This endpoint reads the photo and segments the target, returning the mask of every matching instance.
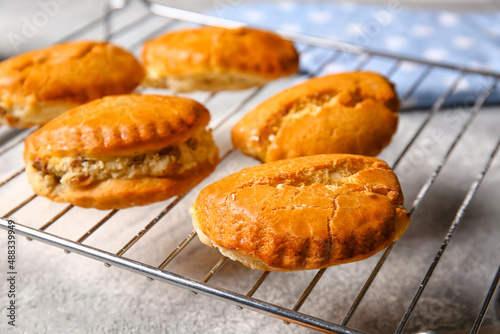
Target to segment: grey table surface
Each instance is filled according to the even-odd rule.
[[[66,255],[59,249],[18,237],[18,327],[7,327],[4,307],[6,283],[0,284],[2,312],[0,330],[23,333],[306,333],[310,330],[246,310],[240,311],[231,305],[156,281],[148,282],[144,277],[113,268],[106,268],[100,263],[74,254]],[[393,332],[434,256],[462,200],[499,136],[500,120],[498,107],[487,107],[476,117],[451,155],[441,174],[415,213],[409,229],[394,249],[349,325],[372,334]],[[443,333],[465,333],[471,326],[500,260],[499,198],[500,176],[500,159],[497,157],[422,297],[407,327],[409,333],[430,329]],[[58,7],[50,21],[14,49],[6,37],[9,32],[21,33],[24,17],[28,20],[41,9],[40,2],[0,0],[0,58],[50,44],[80,25],[103,13],[103,1],[68,1]],[[397,168],[408,208],[425,180],[431,175],[465,119],[464,113],[438,113]],[[339,323],[381,254],[361,262],[330,268],[300,311]],[[201,184],[125,256],[153,265],[158,264],[178,245],[164,240],[182,240],[192,229],[187,211]],[[102,229],[85,242],[92,246],[115,252],[164,207],[166,203],[158,203],[145,208],[134,208],[120,211]],[[254,297],[291,308],[315,272],[273,273]],[[168,269],[200,280],[219,258],[218,252],[205,248],[196,238]],[[49,229],[50,233],[77,238],[107,213],[75,208]],[[260,273],[229,261],[215,278],[214,284],[242,293],[249,289]],[[392,164],[428,111],[402,112],[399,128],[391,144],[380,157]],[[65,206],[37,198],[14,216],[18,222],[38,228]],[[271,85],[214,134],[221,151],[231,148],[228,132],[232,123],[258,102],[292,83],[280,80]],[[451,1],[401,1],[404,5],[454,10],[471,8],[489,10],[497,8],[496,1]],[[2,212],[25,199],[31,188],[23,176],[1,187],[0,198]],[[233,153],[203,184],[256,162],[237,153]],[[208,105],[215,122],[221,119],[223,110],[249,92],[226,93]],[[18,146],[3,157],[0,173],[0,180],[22,165],[22,146]],[[200,11],[212,8],[214,1],[162,1],[177,7]],[[500,322],[491,307],[480,333],[499,333]],[[0,232],[0,254],[5,254],[6,243]],[[0,257],[2,276],[4,271],[4,257]],[[194,98],[203,100],[207,95],[195,94]],[[129,42],[123,38],[115,42],[125,45]]]

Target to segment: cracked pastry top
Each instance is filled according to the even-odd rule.
[[[56,45],[22,54],[4,61],[0,63],[0,124],[4,124],[12,127],[21,128],[44,124],[66,111],[77,106],[107,95],[127,94],[133,92],[140,83],[144,76],[143,68],[131,53],[109,43],[93,41],[79,41]]]
[[[364,259],[384,249],[405,232],[410,220],[405,208],[403,194],[397,177],[384,161],[375,158],[342,154],[330,154],[282,160],[243,169],[204,188],[191,208],[193,224],[201,241],[207,245],[218,249],[222,254],[251,268],[275,271],[288,271],[317,269]]]
[[[292,42],[283,39],[277,35],[269,32],[248,28],[228,29],[216,27],[202,27],[193,29],[188,29],[171,32],[148,41],[144,45],[142,56],[146,71],[146,77],[142,86],[169,88],[175,91],[186,92],[198,90],[212,91],[246,89],[251,87],[263,85],[268,82],[277,78],[294,74],[298,71],[298,55]]]
[[[59,202],[68,202],[78,206],[102,209],[115,209],[147,204],[183,194],[212,172],[218,162],[218,150],[212,138],[211,131],[206,128],[210,118],[209,112],[198,102],[185,98],[151,95],[119,95],[102,98],[75,108],[56,118],[28,137],[25,141],[24,157],[28,179],[35,193]]]
[[[390,143],[391,139],[397,128],[398,119],[399,101],[393,86],[390,82],[380,75],[372,72],[351,72],[315,78],[287,89],[268,99],[246,114],[232,129],[232,140],[234,147],[242,152],[263,162],[268,162],[282,159],[319,154],[338,153],[356,154],[374,156]]]

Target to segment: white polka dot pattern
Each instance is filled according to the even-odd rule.
[[[275,1],[246,3],[236,0],[230,0],[227,7],[222,10],[225,18],[246,22],[257,27],[300,33],[346,42],[371,49],[384,50],[396,55],[403,55],[434,62],[442,62],[484,70],[493,70],[500,73],[500,49],[498,42],[500,35],[500,13],[467,13],[415,10],[403,7],[393,0],[379,5],[365,5],[348,2],[315,2]],[[453,82],[449,74],[432,71],[422,87],[416,90],[406,106],[412,108],[431,105]],[[356,69],[359,65],[368,70],[383,71],[372,58],[367,62],[357,55],[342,53],[334,62],[324,67],[322,73],[336,73]],[[411,89],[412,82],[425,70],[425,66],[410,62],[402,62],[394,74],[397,90],[403,95]],[[303,73],[314,71],[318,67],[328,50],[315,50],[302,55],[301,68]],[[474,80],[467,79],[460,82],[457,87],[457,94],[476,94]],[[488,101],[500,101],[500,93],[496,93]],[[446,103],[453,104],[455,93]]]

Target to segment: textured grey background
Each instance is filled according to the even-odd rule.
[[[248,311],[238,311],[234,306],[158,282],[147,282],[144,277],[113,268],[106,268],[100,263],[74,254],[66,255],[59,249],[18,238],[18,324],[15,333],[304,333],[311,331],[295,325],[286,326],[279,320]],[[500,121],[498,108],[485,108],[473,122],[415,215],[409,229],[395,248],[350,324],[355,328],[372,333],[388,333],[394,330],[437,250],[470,184],[476,176],[499,135]],[[408,326],[409,334],[424,329],[434,329],[441,333],[465,333],[472,323],[500,260],[499,200],[500,162],[497,158],[422,297]],[[431,122],[397,170],[409,207],[420,188],[435,168],[465,119],[462,112],[453,114],[441,113]],[[330,268],[302,308],[303,312],[339,323],[381,254],[366,261]],[[192,229],[187,210],[200,187],[194,191],[137,243],[125,256],[157,266]],[[87,244],[113,252],[117,251],[167,204],[158,203],[148,207],[122,210],[94,235],[87,240]],[[25,50],[49,44],[103,12],[103,1],[69,1],[20,49]],[[291,308],[316,272],[272,273],[254,297]],[[41,9],[36,1],[12,1],[0,0],[0,53],[6,57],[14,52],[4,38],[7,32],[20,32],[24,17],[29,19]],[[218,253],[203,246],[196,238],[167,269],[200,280],[220,257]],[[47,231],[73,239],[78,238],[108,212],[75,208]],[[213,284],[242,293],[249,289],[260,273],[229,261],[215,278]],[[392,164],[427,112],[402,112],[399,129],[390,146],[380,156]],[[66,206],[38,198],[14,215],[19,222],[37,228]],[[230,148],[229,131],[232,124],[255,104],[293,82],[282,80],[269,85],[261,94],[217,131],[214,135],[222,153]],[[0,189],[1,214],[27,197],[31,190],[24,177],[20,176]],[[409,5],[454,10],[468,8],[491,10],[498,5],[493,1],[441,1],[401,1]],[[222,93],[208,105],[213,115],[212,125],[221,120],[225,111],[248,92]],[[205,183],[256,162],[234,152]],[[18,146],[3,157],[0,167],[0,181],[22,165],[22,146]],[[202,11],[211,7],[214,1],[163,1],[180,7]],[[490,310],[481,333],[498,333],[499,319]],[[0,285],[0,332],[5,331],[5,282]],[[4,272],[5,239],[0,231],[0,272]],[[113,41],[128,48],[136,36],[130,33]],[[121,25],[128,20],[126,15],[118,19]],[[91,36],[99,36],[103,31],[94,31]],[[197,94],[193,98],[202,99],[207,95]],[[433,136],[441,130],[445,136]],[[136,8],[130,15],[136,15],[140,9]]]

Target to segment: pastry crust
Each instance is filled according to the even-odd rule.
[[[199,103],[191,99],[170,96],[152,95],[122,95],[105,97],[83,105],[71,110],[51,121],[25,140],[26,151],[31,155],[46,156],[84,156],[97,157],[115,155],[133,155],[140,151],[157,151],[168,146],[180,144],[190,138],[200,126],[206,126],[211,118],[208,110]]]
[[[147,204],[183,194],[212,172],[219,161],[218,152],[209,130],[204,130],[210,119],[209,112],[201,104],[186,98],[149,95],[123,95],[102,98],[76,108],[56,118],[28,137],[25,141],[24,157],[28,179],[35,193],[59,202],[68,202],[78,206],[102,209],[117,209]]]
[[[317,269],[364,259],[382,250],[403,234],[410,222],[404,206],[404,198],[397,178],[384,161],[375,158],[342,154],[330,154],[283,160],[243,169],[204,188],[190,209],[194,226],[202,242],[221,251],[225,255],[255,269],[281,271]]]
[[[181,176],[175,177],[145,177],[130,179],[109,179],[99,182],[87,187],[77,187],[66,185],[59,185],[54,188],[47,187],[45,183],[44,178],[31,164],[26,164],[26,174],[34,192],[38,195],[46,197],[56,202],[69,203],[86,208],[94,208],[103,210],[128,208],[134,206],[140,206],[149,204],[184,194],[213,172],[218,162],[218,157],[214,156],[211,160],[207,160],[202,164]]]
[[[378,74],[370,72],[350,72],[311,79],[303,83],[285,90],[265,101],[244,116],[232,129],[232,141],[235,148],[263,162],[268,162],[282,159],[319,154],[338,153],[358,154],[372,156],[377,155],[390,141],[397,128],[398,119],[399,101],[393,86],[388,80]]]
[[[0,63],[0,123],[19,128],[24,128],[36,125],[43,125],[56,116],[72,108],[95,99],[108,95],[132,93],[144,77],[144,71],[142,67],[132,54],[118,47],[106,42],[88,41],[75,42],[60,44],[26,53],[6,60]]]
[[[292,43],[270,32],[247,28],[229,29],[214,27],[202,27],[171,32],[146,42],[142,52],[142,57],[147,74],[142,86],[169,88],[175,91],[181,91],[185,92],[199,90],[211,91],[245,89],[250,87],[262,85],[269,81],[296,73],[298,69],[298,55]]]

